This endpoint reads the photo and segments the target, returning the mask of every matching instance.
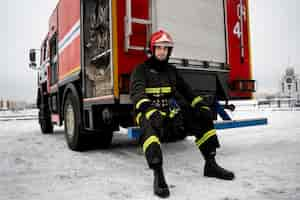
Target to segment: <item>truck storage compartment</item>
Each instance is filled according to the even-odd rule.
[[[107,95],[112,95],[112,79],[111,72],[112,74],[111,55],[110,16],[110,7],[109,0],[85,0],[84,3],[84,25],[83,23],[84,31],[84,55],[85,66],[86,92],[86,97],[95,97]]]

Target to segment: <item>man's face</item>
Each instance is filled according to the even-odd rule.
[[[162,61],[166,60],[168,53],[168,47],[160,46],[155,46],[155,50],[154,53],[155,51],[155,56],[158,60]]]

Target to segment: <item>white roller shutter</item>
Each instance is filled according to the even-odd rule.
[[[223,0],[153,0],[153,25],[154,31],[161,29],[165,30],[171,34],[175,42],[175,46],[172,57],[177,58],[194,59],[202,61],[209,61],[226,63],[226,39],[224,19],[224,7]]]

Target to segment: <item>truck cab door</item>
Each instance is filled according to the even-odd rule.
[[[57,34],[53,35],[49,42],[50,52],[50,87],[54,85],[58,82],[58,59],[57,42]]]

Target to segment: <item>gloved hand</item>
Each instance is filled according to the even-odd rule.
[[[210,107],[208,105],[201,102],[197,104],[196,104],[194,109],[197,111],[206,110],[210,110]]]
[[[146,101],[141,104],[139,109],[137,110],[144,112],[148,109],[149,109],[152,103],[151,101]]]
[[[197,105],[196,103],[194,110],[195,108],[196,115],[197,117],[204,118],[211,120],[213,120],[213,115],[211,109],[210,111],[210,107],[204,104],[200,103],[198,103]]]
[[[209,99],[206,97],[201,97],[199,96],[194,99],[196,99],[200,97],[201,99],[201,100],[197,102],[194,106],[194,108],[196,111],[200,111],[204,109],[209,110],[210,110],[209,104],[210,106]]]
[[[164,128],[163,127],[164,116],[159,112],[161,111],[156,110],[158,111],[156,111],[150,116],[150,120],[149,118],[151,124],[153,128],[158,129]]]

